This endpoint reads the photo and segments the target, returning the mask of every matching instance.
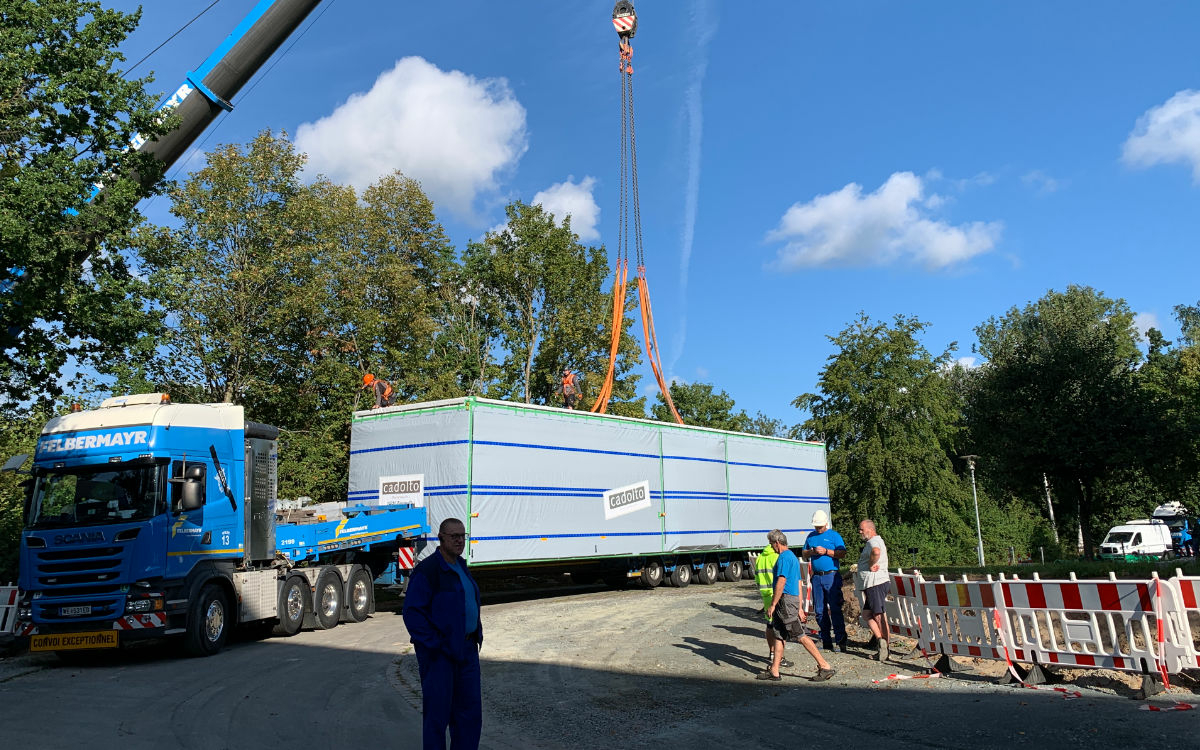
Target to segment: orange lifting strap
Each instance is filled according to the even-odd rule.
[[[623,329],[625,300],[627,291],[628,249],[630,242],[630,203],[633,207],[633,238],[636,249],[638,298],[646,353],[659,388],[676,422],[684,424],[674,404],[664,377],[659,346],[656,337],[645,269],[641,232],[632,82],[632,47],[629,40],[636,34],[637,20],[632,3],[627,0],[618,0],[613,12],[613,24],[619,36],[619,70],[622,81],[621,169],[619,227],[613,288],[612,335],[607,373],[591,412],[605,413],[612,394],[616,359]]]

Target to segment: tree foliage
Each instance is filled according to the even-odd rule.
[[[157,135],[169,126],[154,114],[154,101],[143,89],[149,79],[123,80],[116,66],[125,59],[116,49],[136,25],[139,14],[123,14],[83,0],[0,0],[0,318],[0,372],[5,406],[35,398],[50,398],[61,391],[58,375],[72,359],[85,368],[133,341],[146,323],[136,302],[138,286],[120,252],[132,227],[141,221],[135,203],[155,189],[162,170],[152,156],[128,150],[134,134]],[[86,202],[97,183],[105,189],[93,202]],[[136,171],[140,181],[125,177]]]
[[[960,405],[942,372],[950,358],[952,348],[933,356],[917,338],[928,326],[914,318],[898,315],[890,326],[862,315],[831,340],[838,349],[821,372],[817,392],[798,396],[793,404],[812,413],[803,426],[804,434],[824,440],[828,446],[832,496],[846,520],[869,516],[909,522],[955,510],[961,502],[962,489],[949,458],[955,454],[960,423]]]
[[[1071,286],[1064,292],[1052,291],[1022,308],[1013,308],[1001,318],[991,318],[976,329],[980,353],[988,360],[970,389],[969,414],[973,451],[987,457],[1005,485],[1019,492],[1040,487],[1044,473],[1055,487],[1060,517],[1076,517],[1082,521],[1086,551],[1090,554],[1094,529],[1089,521],[1101,505],[1096,495],[1100,482],[1136,461],[1147,426],[1144,405],[1135,386],[1135,372],[1141,358],[1132,313],[1124,301],[1110,299],[1088,287]]]
[[[562,369],[568,367],[582,374],[586,386],[581,408],[589,408],[607,369],[611,326],[611,298],[604,295],[603,284],[609,272],[605,250],[580,244],[568,217],[561,222],[538,206],[515,202],[506,207],[507,223],[503,228],[489,232],[482,241],[470,243],[464,257],[465,290],[475,304],[495,326],[495,335],[491,342],[497,355],[497,366],[486,371],[491,378],[481,390],[490,396],[542,403],[558,403]],[[639,359],[635,341],[627,334],[630,319],[624,319],[609,413],[644,415],[644,400],[636,396],[637,376],[630,371]]]
[[[671,398],[684,424],[741,432],[747,431],[752,419],[743,410],[735,410],[735,401],[729,394],[707,383],[686,383],[674,382],[669,385]],[[651,406],[651,417],[660,421],[675,421],[662,394],[658,393],[656,397],[656,403]]]

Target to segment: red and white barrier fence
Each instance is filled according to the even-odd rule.
[[[1169,676],[1200,665],[1200,609],[1200,578],[1177,575],[1166,582],[1155,576],[1140,580],[1077,580],[1073,575],[1067,580],[1005,578],[971,581],[925,580],[917,570],[907,575],[900,571],[891,575],[891,590],[886,613],[890,632],[916,639],[920,648],[933,654],[986,658],[1035,664],[1114,669],[1148,675],[1159,674],[1166,685]]]
[[[8,634],[15,633],[17,614],[17,606],[19,598],[18,587],[11,585],[0,587],[0,634]]]

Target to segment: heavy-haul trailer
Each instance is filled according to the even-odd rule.
[[[810,530],[813,511],[830,509],[824,444],[470,397],[356,412],[352,420],[349,499],[362,504],[412,503],[427,508],[431,529],[450,516],[463,520],[469,533],[468,558],[474,572],[568,572],[582,580],[602,579],[613,585],[634,579],[651,588],[669,579],[675,585],[738,579],[747,569],[748,553],[763,549],[766,533],[775,527],[800,540]],[[430,554],[430,544],[418,556]]]
[[[20,540],[18,634],[29,635],[31,651],[52,651],[115,647],[141,640],[180,635],[191,654],[209,655],[222,649],[233,626],[257,623],[281,635],[293,635],[305,626],[329,629],[344,621],[362,621],[374,610],[373,580],[394,559],[397,548],[427,534],[423,508],[348,506],[304,523],[280,523],[276,517],[277,429],[245,420],[242,406],[230,404],[171,404],[163,393],[107,399],[99,409],[66,414],[49,421],[38,439],[25,511],[27,523]],[[27,457],[18,457],[5,468],[21,466]]]

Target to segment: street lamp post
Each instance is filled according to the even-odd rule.
[[[982,568],[985,564],[977,494],[975,476],[975,462],[979,457],[976,455],[965,455],[960,458],[966,460],[971,473],[972,488],[974,503],[977,533],[977,548],[978,564]]]

